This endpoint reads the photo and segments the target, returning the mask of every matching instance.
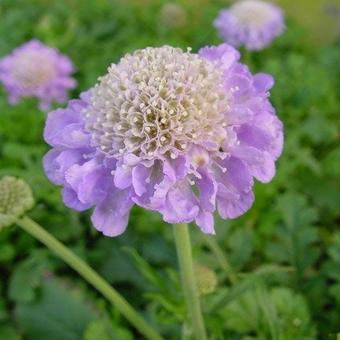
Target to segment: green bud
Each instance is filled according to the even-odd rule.
[[[194,270],[195,268],[195,273],[198,291],[199,295],[206,295],[211,293],[215,291],[217,284],[217,277],[214,271],[207,267],[202,265],[196,264]]]
[[[33,207],[34,201],[32,193],[30,187],[22,180],[14,177],[6,176],[0,179],[0,229],[9,226],[14,223],[17,218],[21,216],[27,211]]]

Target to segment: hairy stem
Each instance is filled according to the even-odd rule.
[[[141,334],[145,336],[146,339],[155,340],[162,340],[163,338],[152,328],[151,328],[126,300],[109,284],[81,259],[55,238],[37,223],[27,217],[23,217],[22,219],[17,220],[17,224],[23,229],[42,243],[73,269],[112,303]]]
[[[196,340],[206,340],[207,338],[203,319],[200,304],[195,278],[194,271],[190,238],[189,232],[187,224],[178,224],[173,226],[180,270],[183,290],[191,320],[193,332]]]

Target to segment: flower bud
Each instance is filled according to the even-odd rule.
[[[30,187],[22,180],[14,177],[6,176],[0,179],[0,229],[9,226],[14,223],[17,218],[21,216],[27,211],[33,207],[34,201],[32,193]]]
[[[215,272],[213,271],[209,268],[205,266],[196,263],[195,267],[195,271],[197,287],[199,295],[206,295],[211,293],[215,291],[217,284],[217,278]]]

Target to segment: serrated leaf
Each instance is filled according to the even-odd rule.
[[[306,303],[302,296],[294,293],[290,289],[283,287],[274,288],[269,291],[262,286],[260,290],[256,288],[247,292],[236,300],[226,306],[221,312],[226,321],[228,328],[243,334],[254,333],[257,339],[315,339],[315,329],[311,326],[309,311]]]
[[[276,228],[276,233],[274,234],[275,240],[268,244],[266,249],[266,253],[269,259],[280,262],[289,264],[293,266],[297,269],[299,275],[304,273],[306,269],[312,265],[316,260],[319,254],[318,248],[312,246],[318,239],[318,233],[316,228],[313,224],[317,217],[317,210],[308,206],[304,197],[296,194],[289,193],[282,196],[278,201],[278,209],[281,211],[283,223]]]

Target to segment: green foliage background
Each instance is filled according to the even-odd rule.
[[[198,278],[204,286],[208,268],[216,275],[218,283],[211,293],[201,296],[210,339],[335,339],[340,331],[340,279],[339,180],[340,158],[339,138],[340,76],[340,42],[320,43],[309,29],[302,29],[295,12],[294,19],[288,16],[286,33],[267,49],[253,54],[245,53],[243,58],[253,70],[272,73],[277,81],[271,98],[285,126],[285,150],[277,165],[277,175],[271,184],[256,184],[256,201],[252,209],[240,219],[233,221],[217,220],[217,244],[201,234],[195,226],[191,228],[197,265],[205,267]],[[62,206],[59,189],[48,182],[42,171],[41,158],[48,148],[41,138],[46,114],[38,111],[36,100],[26,100],[14,107],[8,106],[5,91],[0,92],[0,175],[15,175],[26,179],[33,188],[37,203],[30,215],[95,268],[112,284],[168,339],[179,339],[181,333],[190,337],[190,325],[181,326],[186,314],[184,303],[181,295],[171,228],[163,223],[158,215],[137,208],[132,211],[128,230],[123,236],[113,239],[103,237],[91,227],[88,213],[78,214]],[[77,67],[76,77],[79,85],[71,97],[93,85],[111,62],[116,62],[125,53],[141,47],[169,44],[185,48],[190,45],[195,52],[202,46],[221,42],[212,26],[213,19],[226,1],[180,1],[185,15],[181,19],[165,20],[161,13],[165,1],[65,0],[0,0],[0,56],[4,55],[33,36],[69,55]],[[42,246],[17,228],[9,228],[0,232],[0,339],[43,339],[58,340],[135,339],[139,336],[110,305]],[[323,23],[316,21],[314,30]]]

